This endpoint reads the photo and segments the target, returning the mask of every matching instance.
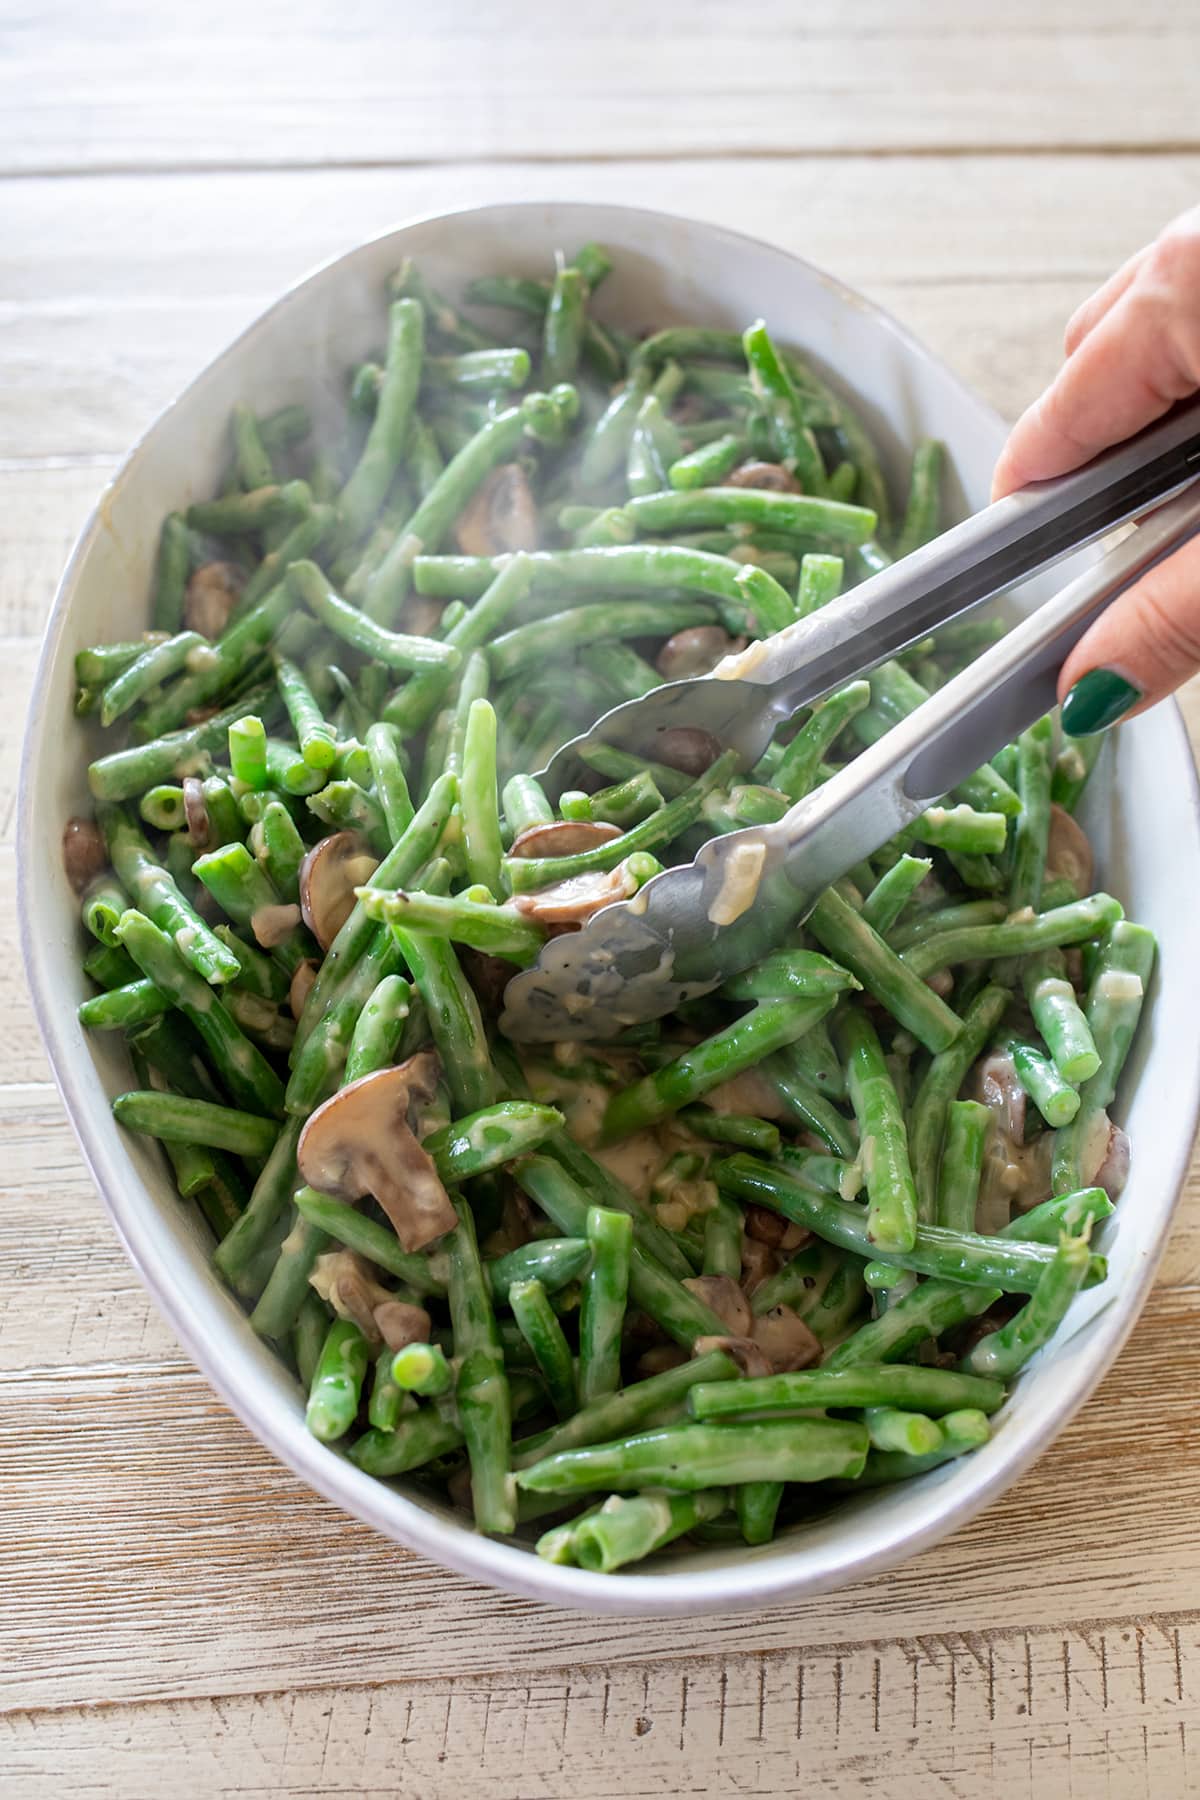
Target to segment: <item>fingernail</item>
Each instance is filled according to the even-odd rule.
[[[1094,734],[1112,725],[1141,699],[1141,690],[1114,671],[1102,668],[1090,671],[1076,682],[1063,701],[1061,711],[1062,729],[1069,735],[1078,737]]]

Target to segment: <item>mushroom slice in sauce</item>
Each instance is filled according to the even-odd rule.
[[[250,922],[252,934],[260,947],[267,950],[274,949],[284,942],[301,922],[301,908],[293,902],[259,906],[251,915]]]
[[[513,896],[512,904],[522,914],[547,927],[582,925],[603,907],[628,897],[638,890],[623,862],[610,872],[592,871],[569,878],[532,893]]]
[[[782,1258],[772,1247],[744,1234],[742,1250],[741,1283],[744,1292],[750,1294],[782,1266]]]
[[[296,1157],[302,1179],[319,1192],[352,1202],[370,1193],[385,1211],[405,1251],[417,1252],[455,1227],[458,1219],[432,1160],[409,1125],[409,1107],[433,1097],[427,1076],[431,1065],[436,1075],[437,1057],[423,1053],[398,1067],[376,1071],[344,1087],[310,1116],[301,1133]]]
[[[108,853],[103,835],[94,820],[83,817],[71,817],[65,826],[62,837],[62,857],[65,871],[72,889],[80,895],[108,866]]]
[[[708,1276],[702,1275],[685,1279],[682,1284],[713,1311],[736,1337],[748,1337],[753,1329],[753,1318],[747,1298],[738,1284],[730,1275]]]
[[[664,729],[655,741],[654,754],[655,760],[684,774],[695,777],[704,773],[721,753],[721,745],[714,735],[700,728],[677,726]]]
[[[804,1368],[819,1360],[822,1354],[821,1342],[802,1318],[789,1305],[781,1304],[754,1320],[752,1340],[767,1357],[774,1373],[785,1373]]]
[[[355,889],[365,884],[379,865],[358,832],[347,830],[324,837],[305,854],[299,869],[300,906],[302,918],[326,953],[355,905]]]
[[[393,1293],[377,1281],[368,1262],[356,1252],[341,1249],[318,1256],[309,1278],[310,1284],[339,1317],[353,1322],[373,1344],[381,1341],[381,1333],[374,1316],[376,1307],[393,1301]]]
[[[316,980],[317,966],[313,960],[305,959],[297,964],[289,986],[289,1006],[294,1018],[299,1021],[309,993]]]
[[[481,484],[461,514],[455,530],[458,547],[463,554],[488,556],[536,549],[538,540],[536,507],[525,471],[519,463],[506,463],[495,468]]]
[[[186,776],[182,783],[184,810],[189,841],[200,849],[208,846],[211,834],[211,823],[202,781],[194,776]]]
[[[734,1334],[703,1336],[698,1338],[693,1347],[693,1355],[698,1356],[713,1350],[721,1350],[733,1357],[742,1375],[749,1378],[765,1377],[775,1372],[769,1357],[753,1338]]]
[[[811,1232],[776,1213],[752,1203],[745,1208],[745,1231],[748,1236],[774,1248],[789,1252],[797,1250],[811,1240]]]
[[[684,628],[671,636],[662,647],[656,660],[657,671],[669,682],[708,674],[724,656],[744,647],[744,641],[732,639],[720,625],[703,625]]]
[[[1091,893],[1094,874],[1094,855],[1088,836],[1072,815],[1059,805],[1053,804],[1050,810],[1050,825],[1045,870],[1045,879],[1065,878],[1071,881],[1081,896]]]
[[[186,626],[210,639],[219,637],[228,623],[230,615],[245,585],[245,573],[234,563],[215,561],[199,566],[190,577],[185,591],[183,621]]]
[[[397,1351],[413,1343],[428,1343],[432,1330],[432,1322],[429,1314],[422,1306],[390,1297],[374,1306],[373,1317],[378,1335],[391,1351]]]
[[[509,854],[521,858],[557,857],[578,854],[614,840],[622,835],[620,828],[608,822],[577,820],[559,820],[529,826],[513,839]]]
[[[798,495],[802,489],[794,474],[781,464],[751,459],[726,476],[725,485],[740,488],[751,488]]]

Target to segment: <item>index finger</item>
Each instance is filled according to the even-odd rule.
[[[994,500],[1029,483],[1067,472],[1161,416],[1176,401],[1196,389],[1197,363],[1186,353],[1189,333],[1179,331],[1178,302],[1160,283],[1138,279],[1088,333],[1047,390],[1018,421],[1000,457],[993,480]]]

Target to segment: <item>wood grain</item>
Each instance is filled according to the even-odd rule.
[[[1161,1],[1146,21],[1110,7],[1100,21],[1072,3],[1070,32],[1055,31],[1055,9],[965,7],[873,4],[848,16],[830,0],[814,11],[771,0],[755,9],[752,30],[739,10],[716,0],[660,5],[652,13],[630,0],[580,14],[537,0],[495,14],[462,0],[435,12],[363,0],[340,7],[336,32],[319,0],[245,7],[221,0],[187,21],[121,0],[61,0],[10,24],[0,83],[6,172],[352,165],[534,157],[555,163],[649,154],[659,158],[816,150],[822,153],[1196,146],[1190,25]]]
[[[19,737],[40,630],[68,547],[121,454],[183,384],[283,287],[343,247],[420,211],[547,194],[648,204],[723,222],[793,248],[888,306],[1008,417],[1051,375],[1072,307],[1200,187],[1194,76],[1200,29],[1176,0],[1012,0],[1002,9],[947,0],[761,0],[752,17],[717,0],[565,11],[558,0],[418,9],[377,0],[228,1],[189,16],[134,0],[46,0],[0,20],[0,1000],[6,1052],[0,1078],[0,1568],[0,1789],[23,1800],[396,1795],[442,1800],[484,1782],[495,1799],[721,1794],[1116,1800],[1200,1793],[1200,1549],[1192,1523],[1200,1506],[1200,1164],[1194,1167],[1152,1299],[1123,1357],[1075,1423],[1004,1501],[937,1549],[840,1594],[739,1619],[601,1622],[482,1590],[384,1542],[313,1496],[251,1439],[182,1356],[119,1249],[61,1114],[19,975],[12,833]],[[1200,743],[1200,687],[1184,706]]]
[[[371,1800],[453,1793],[482,1782],[494,1800],[555,1800],[570,1788],[594,1800],[650,1800],[663,1794],[777,1796],[806,1791],[830,1800],[1003,1793],[1005,1800],[1051,1800],[1104,1793],[1113,1800],[1195,1793],[1200,1621],[1193,1614],[1144,1625],[1133,1620],[1056,1632],[943,1633],[736,1657],[701,1655],[684,1667],[602,1664],[541,1673],[336,1685],[320,1693],[272,1693],[141,1706],[132,1732],[124,1712],[35,1713],[0,1722],[0,1760],[25,1800],[55,1800],[68,1789],[81,1800],[156,1800],[166,1790],[185,1794],[295,1797],[336,1793]]]

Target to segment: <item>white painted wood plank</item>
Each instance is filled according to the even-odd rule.
[[[554,1800],[571,1791],[593,1800],[651,1800],[663,1795],[772,1797],[802,1792],[839,1800],[879,1794],[894,1800],[1004,1793],[1005,1800],[1059,1800],[1067,1794],[1136,1798],[1196,1792],[1195,1727],[1200,1710],[1200,1623],[1194,1615],[1147,1625],[1132,1620],[1087,1630],[958,1633],[731,1657],[702,1656],[686,1665],[609,1665],[384,1684],[371,1677],[312,1693],[273,1693],[51,1714],[27,1712],[0,1720],[0,1763],[25,1800],[56,1800],[66,1790],[83,1800],[159,1800],[160,1795],[308,1796],[334,1793],[381,1800],[401,1792],[435,1800],[483,1785],[494,1800]]]
[[[422,11],[359,3],[340,9],[336,32],[320,4],[241,6],[222,0],[194,19],[108,1],[102,5],[58,4],[8,24],[8,54],[0,68],[0,171],[397,163],[531,156],[562,163],[583,158],[856,150],[1193,146],[1198,142],[1191,73],[1197,42],[1194,19],[1162,7],[1147,25],[1125,13],[1095,25],[1070,1],[1070,32],[1054,30],[1058,7],[1025,8],[1019,21],[978,6],[905,7],[899,29],[878,3],[866,19],[826,4],[815,18],[781,0],[746,15],[715,0],[659,5],[651,14],[631,0],[582,14],[534,0],[494,17],[469,3]]]
[[[309,1494],[245,1434],[194,1373],[176,1366],[61,1368],[7,1375],[0,1438],[6,1497],[0,1520],[6,1603],[0,1616],[0,1709],[9,1710],[336,1685],[347,1678],[375,1682],[673,1658],[681,1671],[697,1656],[916,1635],[1020,1628],[1057,1629],[1075,1621],[1172,1612],[1198,1591],[1200,1552],[1193,1526],[1200,1495],[1195,1391],[1200,1375],[1195,1292],[1158,1291],[1126,1352],[1094,1401],[1015,1491],[940,1547],[887,1574],[821,1598],[745,1616],[692,1621],[593,1620],[479,1589],[386,1543]]]

